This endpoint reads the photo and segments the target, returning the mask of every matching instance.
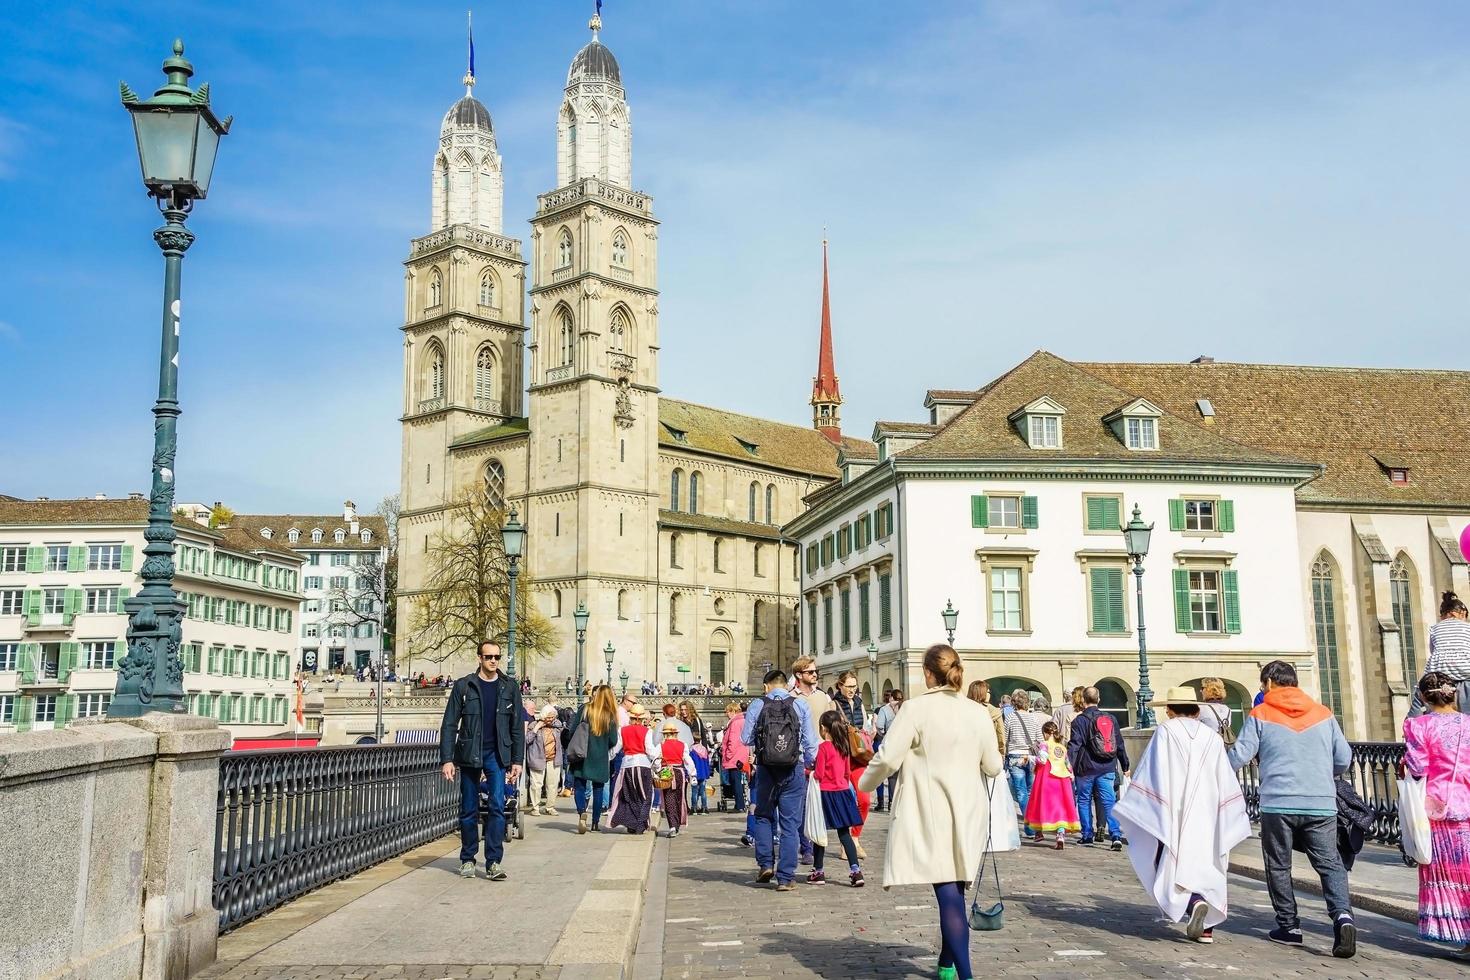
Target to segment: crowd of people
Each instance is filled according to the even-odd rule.
[[[1261,668],[1261,694],[1237,727],[1220,680],[1169,690],[1151,705],[1164,715],[1137,759],[1130,759],[1119,718],[1102,709],[1097,687],[1079,687],[1055,710],[1036,692],[1014,690],[993,703],[985,680],[964,687],[960,657],[944,643],[928,648],[921,663],[925,690],[911,699],[890,691],[876,712],[863,704],[855,674],[846,671],[825,691],[811,657],[767,672],[761,697],[727,703],[723,728],[712,728],[687,699],[651,712],[634,694],[595,684],[577,712],[548,702],[538,710],[498,674],[500,649],[489,641],[479,648],[480,670],[452,683],[440,738],[444,777],[461,781],[461,875],[475,877],[481,815],[475,790],[483,773],[494,788],[483,820],[486,876],[502,881],[506,784],[528,795],[525,813],[554,814],[556,797],[572,796],[577,814],[576,833],[657,831],[660,819],[673,838],[718,795],[746,819],[739,843],[753,849],[755,882],[792,892],[803,866],[807,885],[828,884],[827,854],[836,839],[849,887],[864,886],[862,831],[871,811],[891,811],[881,885],[931,887],[939,910],[941,978],[971,978],[968,917],[964,895],[984,853],[1009,847],[997,826],[1059,851],[1069,840],[1124,851],[1147,895],[1196,942],[1208,943],[1229,914],[1227,879],[1230,851],[1252,834],[1238,773],[1249,765],[1258,771],[1261,849],[1276,926],[1269,939],[1293,947],[1303,942],[1291,875],[1292,851],[1302,851],[1320,879],[1337,958],[1355,956],[1358,932],[1349,897],[1348,872],[1362,840],[1361,815],[1370,813],[1344,778],[1353,757],[1337,719],[1299,687],[1292,664],[1275,660]],[[1404,728],[1406,776],[1424,781],[1434,858],[1419,866],[1421,937],[1460,945],[1457,955],[1470,957],[1470,718],[1470,623],[1460,600],[1446,593],[1441,622],[1431,630],[1431,655]]]

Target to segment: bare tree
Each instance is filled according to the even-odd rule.
[[[400,509],[400,497],[396,494],[384,497],[378,506],[376,513],[385,520],[388,538],[388,551],[384,569],[382,638],[388,666],[396,671],[397,597],[398,571],[398,520]]]
[[[415,655],[437,662],[473,651],[483,639],[504,641],[509,593],[508,566],[501,533],[505,513],[491,505],[485,494],[471,489],[446,512],[448,530],[432,538],[427,559],[426,585],[414,602],[413,638]],[[516,648],[519,662],[529,664],[558,650],[559,634],[529,599],[524,565],[517,587]]]
[[[364,624],[372,624],[375,632],[382,637],[384,662],[388,663],[389,649],[387,632],[389,619],[392,615],[393,588],[396,571],[380,552],[370,553],[365,552],[360,555],[358,564],[340,570],[349,573],[338,577],[345,580],[346,585],[329,589],[325,595],[326,609],[320,624],[329,636],[333,627],[342,627],[344,632],[355,632]]]

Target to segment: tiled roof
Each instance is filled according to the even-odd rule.
[[[663,509],[659,511],[660,526],[693,530],[702,530],[725,534],[779,540],[781,535],[779,526],[759,523],[755,523],[699,514],[691,514]]]
[[[659,446],[673,449],[688,449],[718,455],[745,464],[778,468],[828,478],[839,476],[836,461],[838,448],[816,429],[747,416],[674,399],[659,398]],[[877,448],[870,441],[843,436],[841,448],[852,455],[873,457]],[[756,447],[753,452],[741,443]]]
[[[884,433],[926,435],[932,435],[938,432],[941,426],[934,424],[918,422],[898,421],[877,421],[874,428],[875,436]]]
[[[358,515],[359,531],[365,529],[371,531],[371,541],[364,545],[359,535],[353,535],[341,514],[327,515],[237,515],[232,518],[230,530],[238,529],[255,541],[257,547],[264,546],[269,550],[276,549],[291,554],[301,551],[340,550],[377,550],[386,546],[388,539],[386,523],[382,517],[374,515]],[[300,540],[292,546],[287,536],[289,530],[294,527],[300,531]],[[323,530],[323,540],[318,543],[311,542],[310,533],[315,527]],[[338,544],[334,538],[334,532],[340,528],[345,532],[344,542]],[[261,537],[260,530],[269,528],[273,534],[270,540]]]
[[[30,500],[0,500],[0,525],[132,524],[146,524],[149,506],[147,500],[79,498],[75,499]]]
[[[1077,365],[1113,384],[1146,397],[1175,414],[1200,422],[1197,399],[1209,399],[1215,412],[1212,430],[1237,441],[1323,465],[1326,473],[1297,492],[1300,500],[1317,502],[1470,506],[1470,466],[1461,443],[1470,404],[1470,371],[1330,368],[1216,362],[1181,364],[1094,363]],[[1408,484],[1391,484],[1381,459],[1409,469]]]
[[[231,550],[248,554],[255,553],[269,554],[278,557],[302,560],[303,556],[289,547],[283,539],[265,539],[245,528],[237,515],[229,527],[215,528],[211,531],[219,537],[221,545]]]
[[[460,436],[451,443],[451,448],[460,448],[512,437],[523,437],[529,432],[529,419],[521,417],[509,419],[504,422],[478,429]]]
[[[1054,459],[1209,462],[1295,462],[1290,456],[1240,444],[1177,415],[1166,415],[1159,423],[1159,450],[1145,453],[1129,450],[1101,419],[1136,400],[1136,395],[1047,352],[1039,351],[988,386],[969,407],[962,410],[929,439],[898,454],[903,459],[989,458],[1049,460]],[[1062,448],[1055,450],[1031,449],[1009,418],[1017,409],[1047,395],[1067,409],[1062,429]]]
[[[973,401],[977,396],[978,392],[974,390],[936,389],[929,389],[926,393],[926,402],[947,401]]]

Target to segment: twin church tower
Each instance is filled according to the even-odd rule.
[[[503,172],[490,113],[473,95],[474,75],[465,75],[466,94],[445,113],[432,170],[430,234],[412,241],[405,279],[398,669],[441,672],[415,648],[415,600],[426,586],[429,555],[456,499],[472,489],[518,511],[527,527],[525,562],[535,601],[563,636],[559,653],[521,669],[539,683],[605,675],[604,644],[613,644],[614,675],[627,672],[630,684],[749,681],[767,660],[781,664],[793,657],[798,580],[793,546],[782,541],[778,526],[800,513],[802,496],[838,476],[838,453],[871,458],[871,443],[841,437],[824,257],[821,347],[812,397],[811,430],[659,397],[658,379],[657,223],[649,196],[632,189],[632,118],[617,61],[600,39],[601,18],[592,17],[592,39],[572,60],[557,120],[557,189],[538,196],[528,251],[503,233]],[[572,612],[582,602],[590,612],[585,670],[578,670]],[[446,668],[469,664],[468,650]],[[525,278],[532,276],[527,317]]]

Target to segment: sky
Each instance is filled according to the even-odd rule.
[[[831,238],[832,309],[845,432],[866,437],[877,419],[920,420],[925,389],[979,387],[1040,347],[1074,359],[1183,361],[1205,353],[1221,360],[1470,369],[1465,263],[1470,254],[1470,5],[1458,2],[875,2],[871,0],[605,0],[603,40],[617,56],[632,109],[634,185],[652,195],[660,226],[660,386],[670,396],[806,425],[819,324],[821,237]],[[88,2],[12,0],[0,6],[0,388],[0,494],[60,497],[147,490],[161,305],[161,260],[150,234],[160,219],[142,190],[130,123],[117,98],[119,78],[144,95],[161,84],[160,64],[178,35],[220,114],[234,114],[209,193],[188,222],[198,238],[184,262],[178,497],[252,512],[333,511],[348,497],[367,507],[398,488],[403,261],[411,238],[428,233],[430,166],[443,113],[463,92],[466,2]],[[537,195],[555,187],[555,119],[568,63],[589,37],[590,0],[474,1],[478,95],[492,113],[506,176],[506,235],[525,238]]]

